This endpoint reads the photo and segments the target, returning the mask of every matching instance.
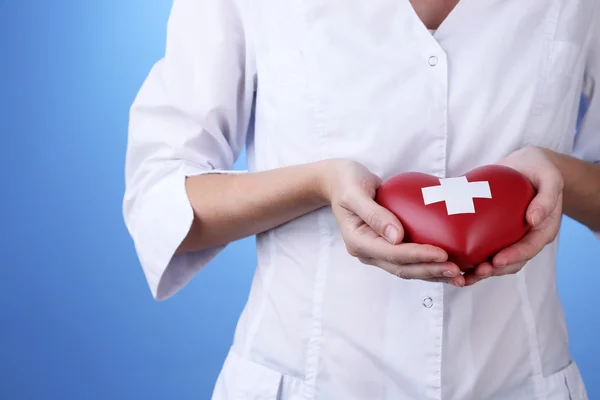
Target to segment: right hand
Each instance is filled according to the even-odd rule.
[[[448,261],[448,254],[443,250],[435,246],[410,243],[402,243],[404,235],[402,224],[395,215],[374,201],[377,189],[383,181],[361,164],[352,160],[329,160],[324,188],[325,195],[332,207],[333,213],[349,253],[365,264],[378,267],[403,279],[416,279],[435,282],[445,282],[462,288],[466,283],[458,266]]]

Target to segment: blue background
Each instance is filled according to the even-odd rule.
[[[132,100],[153,63],[162,56],[170,0],[0,0],[0,133],[2,138],[0,215],[2,223],[0,247],[0,400],[57,399],[67,400],[124,399],[208,399],[232,338],[235,325],[247,295],[255,261],[253,238],[232,244],[182,292],[166,302],[156,303],[150,295],[122,219],[121,206],[128,111]],[[596,337],[600,324],[599,272],[600,243],[585,229],[567,219],[563,228],[559,267],[560,290],[570,326],[573,353],[586,380],[591,399],[600,399],[600,342]],[[243,156],[237,168],[246,166]]]

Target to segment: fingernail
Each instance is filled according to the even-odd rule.
[[[450,278],[455,276],[455,274],[451,271],[445,271],[443,274],[444,277],[448,277]]]
[[[530,216],[532,226],[535,227],[541,222],[542,218],[542,212],[540,209],[536,209],[531,212],[531,218]]]
[[[392,225],[388,225],[385,230],[384,233],[385,238],[391,243],[394,244],[397,242],[399,233],[398,229],[394,226]]]

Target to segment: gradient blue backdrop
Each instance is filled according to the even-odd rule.
[[[151,298],[121,216],[121,204],[128,109],[149,68],[162,54],[170,0],[0,0],[0,133],[2,138],[0,220],[2,224],[0,247],[0,400],[208,399],[232,337],[235,324],[247,295],[255,261],[253,238],[232,244],[184,290],[167,302],[155,303]],[[563,229],[559,268],[560,286],[571,332],[572,350],[587,382],[591,399],[600,399],[600,345],[596,335],[600,326],[599,272],[600,244],[580,225],[567,220]],[[244,168],[245,160],[240,160],[237,168]]]

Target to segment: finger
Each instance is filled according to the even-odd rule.
[[[399,265],[380,260],[368,260],[374,265],[402,279],[411,280],[417,279],[422,280],[440,278],[455,278],[460,276],[460,269],[454,264],[449,262],[437,263],[420,263]]]
[[[481,277],[473,275],[466,275],[464,276],[465,282],[465,287],[467,287],[472,286],[489,277],[490,276],[482,277]]]
[[[442,249],[431,245],[427,245],[412,243],[403,243],[396,245],[392,245],[382,238],[366,238],[360,235],[355,235],[348,239],[351,248],[353,248],[357,254],[353,254],[359,257],[370,258],[387,262],[387,263],[401,265],[427,263],[437,263],[446,262],[448,258],[447,253]]]
[[[391,212],[378,204],[372,198],[361,192],[357,191],[346,199],[345,206],[351,211],[360,217],[375,232],[386,239],[389,243],[394,244],[401,242],[404,236],[404,231],[402,225],[397,217]]]
[[[490,262],[486,262],[477,266],[473,269],[467,272],[468,275],[473,275],[477,277],[481,277],[483,278],[491,276],[494,272],[494,268],[492,264]]]
[[[493,265],[498,268],[504,268],[509,265],[522,261],[528,260],[533,258],[542,250],[546,243],[546,236],[542,231],[536,230],[538,231],[531,231],[525,235],[523,239],[516,243],[500,251],[493,259]]]
[[[390,244],[382,238],[364,240],[353,247],[358,254],[357,257],[361,257],[367,259],[371,259],[397,265],[429,264],[430,263],[442,263],[447,262],[448,256],[445,251],[435,246],[410,243],[404,243],[397,245]]]
[[[517,262],[519,263],[512,264],[507,266],[503,268],[495,268],[493,274],[493,276],[502,276],[506,275],[515,274],[521,270],[523,269],[523,268],[526,264],[526,262]]]
[[[466,286],[471,286],[481,281],[490,277],[497,277],[506,275],[515,274],[521,270],[525,266],[526,262],[521,262],[512,264],[502,268],[494,268],[488,263],[483,264],[474,270],[464,274]]]
[[[377,183],[376,184],[377,188],[382,185],[383,181],[382,177],[376,176],[375,177]]]
[[[560,216],[553,215],[551,220],[546,220],[546,224],[538,229],[534,229],[528,232],[521,240],[514,244],[507,247],[496,254],[493,260],[494,267],[504,267],[508,265],[530,260],[540,253],[547,244],[551,243],[558,233],[560,225]]]
[[[465,286],[471,286],[493,275],[494,271],[492,264],[488,263],[484,263],[469,271],[464,274],[465,282]]]
[[[560,174],[548,168],[543,168],[536,172],[533,176],[532,182],[537,190],[537,194],[531,202],[527,211],[527,222],[533,227],[538,227],[558,206],[562,196],[563,182]]]
[[[458,276],[454,278],[436,278],[424,279],[424,281],[435,283],[444,283],[456,286],[457,287],[464,287],[465,285],[465,278],[461,275]]]

